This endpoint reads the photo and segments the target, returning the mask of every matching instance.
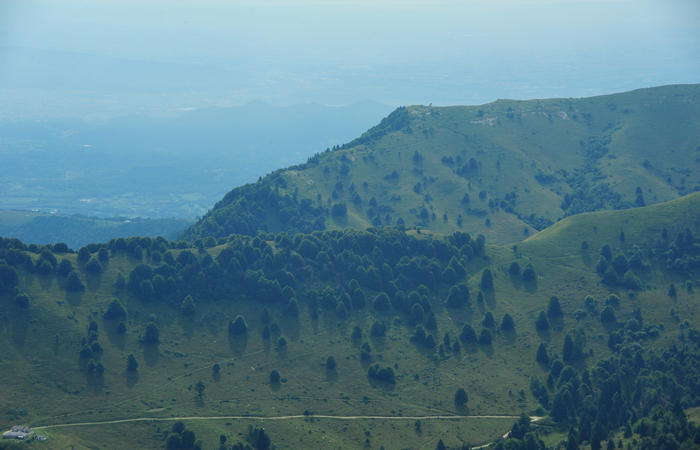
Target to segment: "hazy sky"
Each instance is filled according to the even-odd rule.
[[[299,103],[345,104],[368,100],[394,105],[422,103],[447,104],[483,103],[497,99],[592,95],[663,84],[700,82],[700,5],[698,1],[577,0],[485,1],[257,1],[0,0],[0,102],[2,115],[61,116],[103,116],[132,113],[163,113],[189,107],[238,104],[258,100],[280,105]]]

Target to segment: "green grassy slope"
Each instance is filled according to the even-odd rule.
[[[374,128],[339,149],[317,155],[307,164],[277,171],[257,183],[232,190],[201,221],[186,232],[188,238],[224,236],[232,232],[254,234],[260,229],[302,231],[317,229],[359,228],[400,223],[446,233],[461,229],[483,234],[492,242],[514,242],[566,216],[601,209],[617,209],[666,201],[696,190],[700,185],[700,141],[700,85],[675,85],[582,99],[557,99],[524,101],[502,100],[482,106],[433,107],[419,106],[399,108]],[[346,206],[346,213],[332,214],[334,205]],[[466,193],[470,202],[462,202]]]
[[[584,252],[596,256],[600,246],[595,247],[595,243],[607,243],[611,245],[626,246],[625,241],[651,244],[660,239],[664,229],[673,236],[685,228],[700,229],[700,193],[696,192],[668,202],[650,206],[621,211],[605,211],[581,214],[566,218],[518,244],[522,251],[529,254],[552,258],[575,257]],[[581,249],[583,241],[589,243],[589,250]],[[622,232],[624,236],[624,241],[619,240]],[[682,218],[678,223],[674,220],[678,218]]]
[[[515,414],[534,411],[538,405],[529,390],[531,376],[544,380],[548,372],[534,361],[537,347],[544,342],[551,353],[561,353],[565,335],[575,329],[585,330],[587,356],[580,366],[587,367],[612,353],[606,344],[611,330],[602,325],[598,315],[609,292],[617,293],[622,299],[615,313],[622,324],[639,308],[646,324],[663,325],[660,337],[643,341],[646,347],[663,347],[677,336],[682,320],[700,328],[697,274],[689,280],[695,292],[685,290],[688,274],[666,270],[662,258],[647,254],[651,267],[640,275],[646,288],[637,292],[603,285],[595,269],[599,248],[608,243],[615,253],[634,251],[635,247],[652,248],[665,227],[671,237],[688,227],[696,236],[699,230],[700,193],[646,208],[571,217],[516,246],[487,246],[487,258],[467,258],[464,278],[472,293],[471,308],[445,308],[446,287],[440,283],[428,296],[436,317],[438,342],[447,331],[454,339],[466,323],[481,331],[484,312],[491,311],[498,323],[506,312],[515,319],[515,333],[494,332],[493,346],[467,346],[459,353],[423,349],[409,341],[414,329],[406,315],[394,309],[380,313],[369,307],[350,311],[348,319],[340,319],[333,310],[314,307],[308,289],[335,285],[318,274],[295,285],[301,313],[296,318],[284,316],[284,303],[267,305],[288,341],[287,352],[276,351],[274,342],[262,339],[261,303],[246,296],[199,298],[194,317],[184,317],[178,308],[159,301],[145,301],[112,286],[121,272],[125,278],[140,260],[116,251],[100,276],[88,275],[72,254],[61,255],[78,267],[87,288],[81,293],[66,293],[56,275],[41,276],[20,270],[20,289],[30,295],[29,309],[20,309],[8,295],[0,295],[0,374],[0,429],[19,422],[40,425],[144,417],[304,414],[362,415]],[[363,446],[368,438],[373,448],[433,448],[441,436],[447,445],[484,443],[503,434],[513,421],[424,421],[418,434],[413,421],[330,421],[313,419],[264,424],[274,443],[282,448],[298,446],[342,448]],[[49,429],[50,442],[65,446],[114,448],[129,443],[142,447],[161,446],[170,422],[111,427],[102,433],[99,426]],[[214,420],[186,423],[211,448],[222,433],[232,441],[246,431],[249,421]],[[90,375],[78,354],[90,320],[98,322],[104,376]],[[367,380],[367,363],[360,360],[360,343],[371,344],[373,362],[394,367],[397,378],[395,387]],[[565,315],[547,333],[538,333],[533,322],[553,294],[559,297]],[[113,298],[119,297],[128,310],[126,335],[116,333],[116,323],[101,317]],[[476,300],[481,272],[487,266],[494,274],[495,289],[481,303]],[[238,314],[244,314],[250,327],[247,337],[229,337],[226,324]],[[512,261],[534,266],[538,278],[530,283],[507,273]],[[160,329],[159,345],[138,342],[149,319]],[[468,410],[458,410],[453,403],[454,391],[463,386],[469,394]],[[385,338],[369,338],[370,325],[381,319],[389,325]],[[126,357],[133,353],[141,364],[136,375],[125,373]],[[582,301],[587,294],[598,299],[598,313],[586,313]],[[278,369],[286,381],[274,387],[267,380],[271,369]],[[329,354],[336,358],[337,372],[328,372],[323,365]],[[195,394],[194,385],[201,380],[207,386],[201,400]],[[676,300],[666,296],[670,282],[680,287]],[[215,259],[229,244],[204,249]],[[362,327],[363,337],[359,342],[350,338],[354,326]],[[579,251],[585,238],[591,255]],[[377,292],[363,286],[369,301]],[[211,369],[216,362],[222,367],[218,376]],[[625,232],[625,241],[618,240],[621,229]],[[316,235],[320,243],[330,236]]]

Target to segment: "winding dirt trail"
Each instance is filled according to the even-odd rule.
[[[33,427],[34,430],[39,430],[72,427],[87,426],[94,426],[138,422],[179,421],[212,420],[250,420],[269,421],[303,419],[311,418],[318,419],[345,420],[443,420],[478,419],[517,419],[521,416],[503,415],[471,415],[467,416],[451,415],[402,416],[360,415],[343,416],[341,415],[332,415],[313,414],[309,415],[256,416],[194,416],[172,417],[143,417],[91,422],[81,422],[45,425]],[[532,422],[536,422],[542,419],[542,417],[532,416],[530,418]]]
[[[519,419],[520,416],[506,415],[472,415],[468,416],[446,415],[402,416],[361,415],[349,416],[313,414],[311,415],[254,416],[194,416],[172,417],[144,417],[93,422],[83,422],[56,424],[33,427],[35,431],[50,429],[86,426],[95,426],[136,422],[157,422],[186,420],[188,421],[199,420],[248,420],[269,421],[290,420],[311,418],[318,419],[343,420],[449,420],[472,419]],[[494,443],[493,441],[472,448],[475,450],[488,447]],[[530,416],[531,422],[541,421],[544,417],[534,416]],[[503,434],[503,438],[508,438],[509,432]]]

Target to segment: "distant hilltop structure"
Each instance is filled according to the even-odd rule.
[[[3,439],[11,439],[24,440],[32,434],[32,430],[29,427],[20,425],[14,425],[10,430],[3,433]]]

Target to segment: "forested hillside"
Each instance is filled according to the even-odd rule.
[[[233,233],[255,235],[259,230],[305,232],[316,230],[389,226],[426,229],[443,234],[461,230],[482,234],[491,242],[516,242],[567,216],[590,211],[631,208],[666,201],[697,190],[700,186],[700,85],[674,85],[590,98],[517,101],[501,100],[486,105],[447,107],[413,106],[398,108],[381,122],[354,141],[311,157],[308,163],[275,172],[255,183],[232,190],[184,236],[188,238],[212,236],[221,237]]]
[[[202,448],[270,442],[277,446],[336,447],[434,448],[441,439],[449,448],[492,442],[512,427],[507,449],[571,443],[595,446],[608,440],[645,448],[674,448],[682,442],[691,449],[700,436],[683,411],[700,404],[700,342],[698,300],[700,260],[700,193],[666,203],[622,211],[593,213],[569,218],[518,245],[490,245],[484,237],[459,231],[443,237],[394,229],[327,231],[307,234],[267,233],[208,238],[189,243],[146,238],[117,239],[71,252],[64,246],[27,245],[13,239],[0,240],[0,374],[0,427],[24,422],[37,427],[58,447],[120,446],[155,447],[199,440]],[[133,418],[165,419],[113,425],[98,434],[99,427],[39,428],[48,425]],[[261,433],[258,421],[244,416],[278,416],[299,415],[298,419],[270,421]],[[536,423],[512,418],[520,413],[547,417]],[[167,419],[196,416],[212,419],[187,420],[173,428]],[[322,418],[326,415],[358,418],[342,422]],[[364,419],[367,413],[400,419]]]

